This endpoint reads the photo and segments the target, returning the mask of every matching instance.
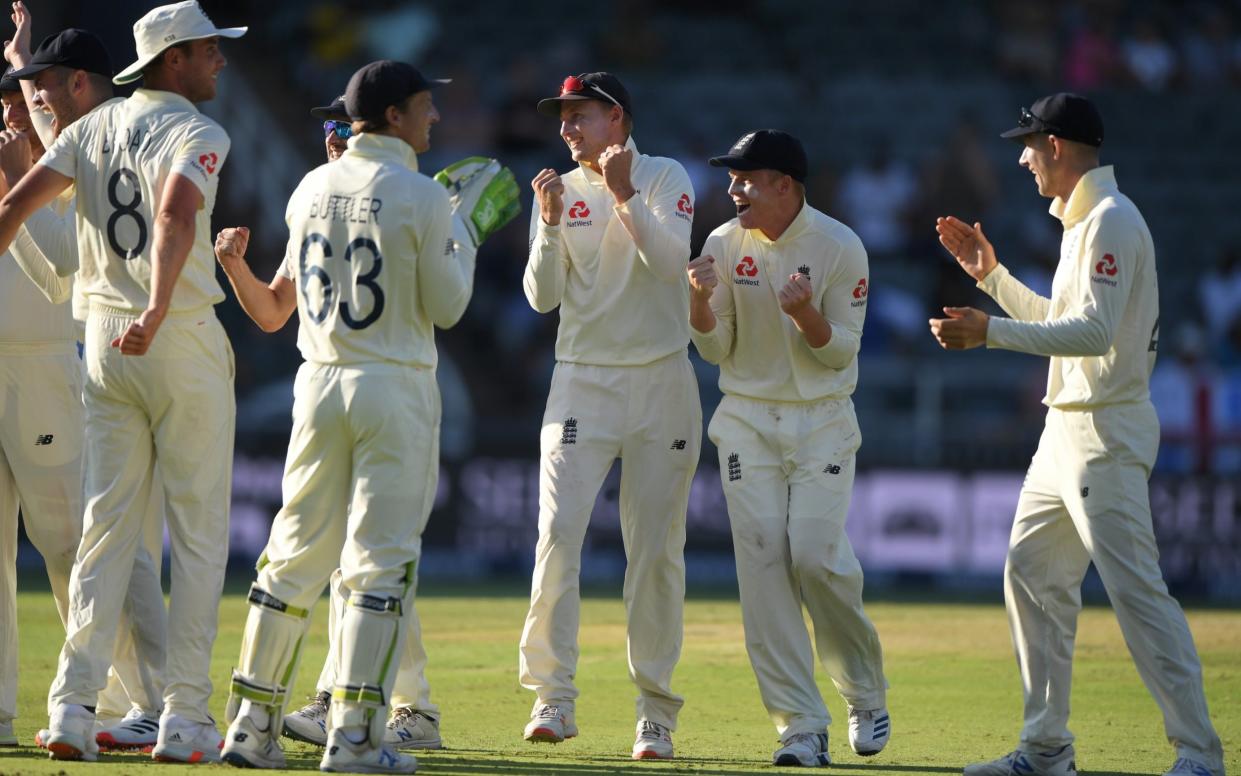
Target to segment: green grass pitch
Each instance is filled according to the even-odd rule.
[[[420,774],[539,774],[593,776],[612,773],[763,774],[784,770],[769,765],[777,736],[761,706],[744,649],[738,603],[725,598],[693,598],[687,605],[684,649],[673,687],[687,698],[675,739],[678,760],[635,764],[628,756],[633,739],[633,688],[626,676],[623,606],[618,596],[587,597],[583,607],[577,719],[582,735],[558,746],[528,744],[520,738],[533,696],[517,684],[517,646],[526,606],[525,595],[488,595],[426,587],[418,601],[431,663],[428,671],[435,699],[442,707],[445,750],[418,754]],[[885,776],[959,773],[962,764],[1003,754],[1015,744],[1020,722],[1020,689],[1002,605],[874,603],[867,606],[883,640],[894,734],[887,750],[873,758],[858,758],[848,749],[844,703],[820,670],[820,685],[834,717],[831,733],[832,772]],[[1073,704],[1079,770],[1094,774],[1161,774],[1174,756],[1164,738],[1159,712],[1135,673],[1110,608],[1087,608],[1079,626]],[[56,763],[32,745],[35,730],[46,724],[45,701],[63,634],[46,591],[19,595],[21,638],[20,717],[14,723],[23,747],[0,750],[0,774],[137,773],[159,765],[142,755],[104,755],[98,764]],[[1223,739],[1230,773],[1241,774],[1241,611],[1191,610],[1188,615],[1202,659],[1212,717]],[[237,655],[246,609],[242,596],[234,593],[224,598],[214,655],[212,712],[222,721],[229,673]],[[296,699],[311,693],[325,649],[326,606],[319,605],[297,682]],[[292,768],[317,768],[319,749],[287,742]]]

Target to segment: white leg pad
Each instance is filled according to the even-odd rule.
[[[411,585],[403,598],[373,595],[352,590],[340,624],[340,660],[337,667],[337,682],[333,692],[332,719],[333,727],[367,727],[372,747],[381,746],[386,725],[388,700],[394,683],[404,642],[403,613],[412,603],[413,593]]]
[[[238,667],[233,672],[225,718],[230,724],[236,717],[243,699],[267,710],[275,720],[281,719],[288,697],[288,690],[295,676],[303,639],[309,622],[309,611],[285,603],[256,586],[252,586],[249,596],[250,609],[246,624]]]

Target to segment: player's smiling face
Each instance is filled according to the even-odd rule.
[[[742,227],[748,229],[760,228],[768,224],[779,211],[778,199],[781,182],[787,176],[772,170],[729,170],[730,183],[727,191],[736,206],[738,220]]]
[[[51,114],[53,134],[58,135],[60,130],[72,123],[80,117],[71,94],[70,81],[73,71],[61,66],[53,66],[34,75],[33,84],[36,90],[34,102],[36,108]]]
[[[572,159],[577,162],[595,163],[604,149],[613,144],[624,144],[623,129],[618,133],[622,112],[619,107],[597,100],[565,100],[561,105],[561,136],[570,150]]]
[[[228,64],[219,47],[219,37],[190,41],[185,50],[185,67],[183,84],[186,90],[184,96],[192,102],[197,103],[212,100],[216,95],[218,74]]]
[[[27,133],[31,129],[30,116],[22,92],[0,91],[0,102],[3,106],[3,121],[6,128]]]
[[[1019,159],[1019,165],[1029,170],[1034,176],[1038,192],[1042,196],[1049,198],[1053,196],[1054,171],[1052,167],[1054,160],[1054,149],[1047,135],[1042,133],[1029,134],[1022,138],[1024,147]]]

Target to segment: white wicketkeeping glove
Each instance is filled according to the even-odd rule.
[[[448,189],[453,212],[460,228],[453,231],[463,231],[475,249],[492,234],[516,217],[521,211],[520,190],[511,171],[494,159],[475,156],[460,160],[435,174],[433,178]]]

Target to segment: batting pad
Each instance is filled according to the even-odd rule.
[[[364,726],[368,729],[371,745],[377,747],[382,743],[387,717],[385,710],[394,684],[404,640],[403,613],[412,604],[413,586],[408,584],[401,598],[351,591],[339,628],[339,657],[337,663],[337,682],[333,692],[332,720],[336,728]]]
[[[267,709],[275,720],[281,719],[287,699],[287,692],[296,671],[303,638],[309,621],[309,611],[287,604],[253,584],[248,597],[250,608],[244,633],[238,668],[232,674],[226,719],[230,724],[237,716],[242,700],[248,700]]]

